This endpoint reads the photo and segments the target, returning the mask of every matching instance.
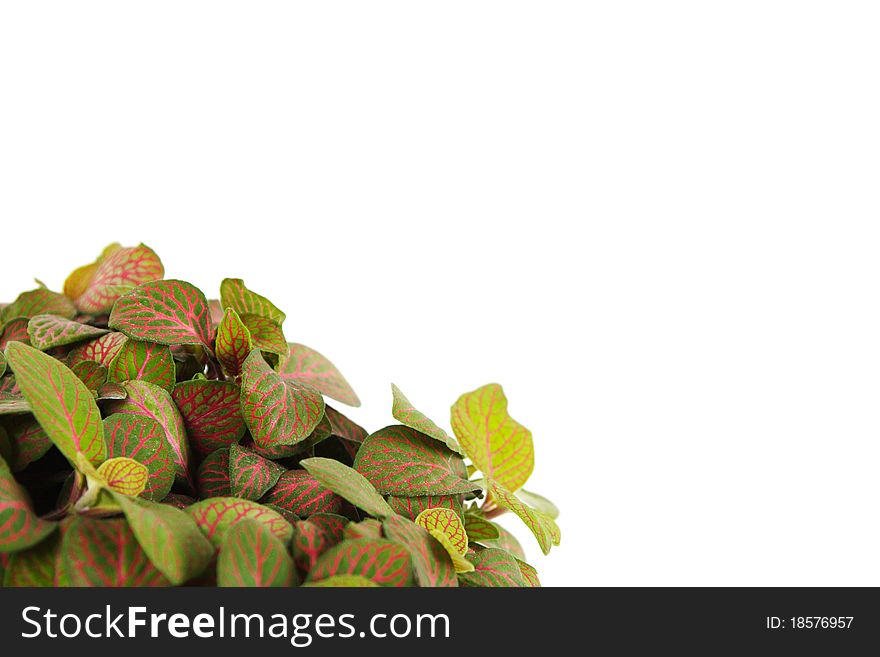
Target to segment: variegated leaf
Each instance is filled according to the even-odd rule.
[[[239,375],[245,360],[254,347],[250,332],[234,309],[228,308],[218,326],[215,339],[215,353],[223,368],[227,373],[234,376]]]
[[[276,485],[279,478],[285,471],[284,466],[258,455],[252,450],[234,443],[229,450],[229,476],[232,496],[255,501],[260,499],[269,489]]]
[[[90,392],[97,396],[98,391],[107,381],[107,369],[95,361],[81,361],[71,367],[71,370],[82,382]]]
[[[515,513],[529,528],[536,538],[544,554],[548,554],[552,545],[559,545],[561,537],[560,529],[552,518],[537,510],[530,507],[517,498],[516,495],[505,489],[496,483],[491,483],[489,491],[492,499],[500,506]]]
[[[113,242],[104,249],[99,257],[94,262],[79,267],[72,272],[65,281],[63,288],[63,294],[70,299],[74,300],[83,295],[86,291],[100,263],[114,252],[122,248],[121,244]]]
[[[9,554],[0,554],[0,557],[9,556],[8,567],[4,578],[0,569],[0,585],[7,587],[34,587],[47,588],[55,586],[56,564],[60,553],[61,543],[61,532],[56,531],[35,545],[23,550]]]
[[[226,278],[221,283],[221,304],[223,308],[233,308],[239,315],[252,314],[268,318],[280,325],[286,320],[286,315],[266,298],[248,289],[242,279]]]
[[[337,575],[322,580],[304,583],[302,586],[307,587],[333,587],[342,588],[379,587],[380,585],[368,578],[356,575]]]
[[[479,516],[471,514],[465,514],[464,517],[466,531],[469,542],[482,542],[496,540],[500,537],[499,530],[495,524]]]
[[[300,571],[307,573],[312,570],[320,557],[328,550],[341,542],[341,531],[338,536],[312,521],[300,521],[295,523],[295,530],[292,542],[292,552],[296,566]]]
[[[341,413],[328,405],[325,405],[325,416],[329,422],[332,434],[347,441],[358,444],[363,442],[367,438],[368,433],[365,429]]]
[[[97,474],[101,478],[108,488],[118,493],[134,497],[139,495],[145,490],[149,475],[148,468],[134,459],[126,457],[115,457],[104,462],[97,468]]]
[[[528,587],[540,588],[542,586],[536,570],[533,566],[521,560],[517,559],[517,563],[524,581],[524,585]]]
[[[318,560],[308,576],[308,581],[315,581],[339,575],[358,575],[371,580],[383,586],[396,587],[408,586],[412,584],[412,561],[407,548],[395,542],[384,539],[361,539],[345,541],[325,552]]]
[[[199,493],[203,499],[214,497],[231,497],[229,458],[229,447],[216,450],[205,457],[199,467],[197,476]]]
[[[387,501],[390,507],[397,513],[413,521],[424,509],[440,507],[449,509],[460,515],[463,515],[463,506],[462,495],[438,495],[436,496],[423,496],[411,497],[389,496]]]
[[[0,333],[0,349],[4,349],[12,342],[19,342],[30,345],[30,341],[27,329],[29,322],[29,318],[15,318],[10,320],[4,325],[2,325],[2,333]]]
[[[95,315],[109,312],[118,298],[139,285],[160,279],[164,276],[164,269],[158,256],[148,247],[142,244],[136,247],[119,248],[105,254],[99,261],[81,295],[76,298],[76,306],[81,312]],[[78,280],[77,285],[82,285]]]
[[[43,286],[33,290],[21,293],[15,300],[0,311],[0,322],[8,324],[13,318],[23,318],[28,319],[37,315],[44,314],[57,315],[71,320],[76,314],[76,309],[71,301],[62,294],[50,291]]]
[[[15,552],[29,547],[38,543],[44,539],[56,529],[56,524],[42,519],[36,515],[32,508],[26,492],[14,478],[5,460],[0,459],[0,553]]]
[[[360,406],[361,402],[352,387],[332,362],[320,353],[302,344],[289,343],[289,356],[283,364],[281,372],[286,379],[304,382],[331,398],[351,406]]]
[[[453,438],[421,412],[417,410],[396,385],[391,383],[393,399],[392,416],[402,424],[433,438],[441,442],[454,452],[463,456],[463,452],[457,441]]]
[[[424,511],[416,518],[415,523],[430,533],[438,531],[446,536],[453,547],[461,556],[468,552],[468,538],[464,524],[460,516],[447,508],[431,508]]]
[[[473,572],[459,574],[459,582],[462,587],[522,587],[526,585],[516,558],[503,550],[489,548],[467,556],[475,568]]]
[[[458,582],[453,562],[447,550],[424,529],[411,521],[398,515],[392,515],[385,519],[382,525],[385,536],[389,539],[407,547],[411,557],[415,579],[419,586],[426,587],[458,587]]]
[[[117,300],[109,319],[109,326],[120,331],[133,338],[169,345],[201,345],[208,350],[212,342],[212,330],[207,300],[202,292],[188,282],[177,280],[159,280],[140,285]]]
[[[133,380],[142,380],[170,391],[174,388],[176,380],[176,368],[169,346],[130,338],[122,346],[108,369],[109,380],[120,383]]]
[[[52,446],[52,442],[37,421],[30,415],[24,415],[10,419],[7,423],[8,436],[12,447],[12,460],[7,462],[13,472],[19,472],[46,454]]]
[[[123,333],[111,332],[77,347],[68,355],[67,363],[70,368],[84,361],[94,361],[108,369],[128,338]]]
[[[192,447],[199,454],[204,455],[212,452],[221,447],[227,447],[239,441],[243,436],[246,429],[240,406],[241,392],[238,385],[232,382],[198,379],[178,383],[172,392],[172,397],[180,412]]]
[[[198,502],[187,508],[186,512],[194,519],[199,528],[215,547],[221,547],[226,530],[244,518],[250,518],[266,525],[273,534],[286,544],[293,534],[293,527],[278,513],[255,502],[232,497],[219,497]]]
[[[362,509],[374,517],[383,518],[393,514],[393,510],[382,497],[371,482],[357,471],[337,461],[325,458],[316,457],[302,460],[300,464],[325,487],[329,489],[352,504]]]
[[[295,573],[292,558],[288,553],[284,543],[265,525],[255,520],[245,519],[229,528],[219,551],[217,565],[217,586],[248,587],[288,587],[294,582]]]
[[[343,533],[343,539],[350,540],[364,538],[383,538],[382,527],[382,522],[372,518],[368,518],[359,522],[348,522],[344,528]]]
[[[289,470],[281,474],[274,486],[262,497],[261,502],[277,506],[287,510],[302,518],[306,518],[316,513],[336,513],[342,508],[342,498],[324,486],[313,476],[304,470]]]
[[[31,345],[43,352],[53,348],[95,338],[107,333],[107,330],[70,320],[60,316],[47,314],[41,314],[31,318],[28,323],[28,336]]]
[[[148,479],[140,496],[150,500],[161,501],[166,497],[174,482],[174,466],[170,446],[167,441],[164,428],[153,418],[142,415],[115,413],[104,419],[104,434],[109,456],[113,458],[126,457],[133,459],[144,465],[148,471]]]
[[[286,359],[289,351],[287,342],[280,324],[262,316],[244,313],[240,316],[240,320],[247,329],[251,339],[253,348],[278,356],[282,361]]]

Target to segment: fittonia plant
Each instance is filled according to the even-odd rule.
[[[538,578],[515,538],[492,520],[509,511],[527,524],[545,555],[560,539],[556,508],[545,499],[522,489],[534,468],[531,432],[510,417],[502,388],[494,383],[462,395],[451,408],[452,436],[422,413],[392,384],[392,416],[397,423],[369,433],[329,404],[360,405],[358,397],[336,367],[315,349],[286,341],[284,312],[236,278],[221,281],[219,300],[210,300],[191,283],[165,278],[160,258],[145,245],[128,248],[110,245],[95,262],[74,270],[59,294],[41,285],[0,308],[0,577],[6,586],[127,586],[195,584],[233,586],[539,586]]]

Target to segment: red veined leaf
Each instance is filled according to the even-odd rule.
[[[359,449],[354,467],[370,481],[380,493],[405,496],[415,496],[465,493],[478,490],[479,486],[462,477],[456,470],[452,457],[462,460],[442,444],[409,427],[393,424],[368,436]]]
[[[29,321],[27,318],[15,318],[2,326],[2,334],[0,334],[0,349],[5,349],[9,343],[15,341],[30,345],[30,341],[27,329]]]
[[[153,418],[143,415],[116,413],[107,417],[104,421],[104,436],[110,458],[127,457],[135,460],[146,466],[148,473],[148,480],[141,496],[149,500],[160,501],[166,497],[174,482],[174,468],[170,446],[167,441],[164,428]]]
[[[182,510],[196,502],[194,498],[186,495],[175,493],[169,493],[162,501],[162,503]]]
[[[137,541],[125,518],[92,518],[81,516],[74,518],[65,532],[60,556],[64,563],[64,570],[69,578],[71,586],[126,587],[167,586],[171,583],[160,572],[148,558],[144,550]]]
[[[268,318],[280,325],[286,320],[286,315],[266,298],[248,289],[242,279],[226,278],[221,283],[221,304],[223,308],[233,308],[239,315],[252,314]]]
[[[325,415],[330,424],[332,434],[347,441],[355,443],[362,443],[369,433],[364,428],[357,424],[341,413],[328,405],[325,405]]]
[[[325,487],[359,508],[376,517],[383,518],[394,513],[371,483],[365,477],[355,470],[337,461],[331,459],[316,457],[302,460],[300,464]]]
[[[552,501],[545,497],[536,493],[531,492],[521,488],[516,493],[517,497],[526,504],[555,520],[559,517],[560,512],[558,508]]]
[[[446,508],[431,508],[424,511],[416,518],[415,523],[431,533],[437,530],[446,536],[454,549],[462,556],[468,552],[468,538],[464,524],[458,514]]]
[[[479,542],[489,548],[490,547],[501,549],[513,555],[518,559],[524,561],[526,558],[524,550],[516,537],[503,527],[495,523],[492,523],[499,532],[499,538],[492,540],[483,540]]]
[[[37,315],[44,314],[58,315],[71,320],[76,314],[76,309],[71,301],[63,295],[49,290],[45,286],[20,294],[15,301],[4,307],[0,314],[0,322],[6,323],[15,318],[30,318]]]
[[[120,413],[146,417],[156,421],[163,428],[173,464],[175,475],[185,482],[190,482],[189,464],[190,460],[190,452],[183,421],[169,393],[164,389],[144,381],[130,381],[124,384],[127,394],[127,399],[110,402],[107,409],[111,413]]]
[[[110,315],[109,326],[122,332],[132,338],[146,340],[168,345],[201,345],[206,349],[210,349],[212,334],[207,300],[202,292],[188,282],[177,280],[160,280],[142,284],[117,300]]]
[[[365,538],[382,538],[382,523],[372,518],[368,518],[359,522],[355,522],[351,521],[346,524],[343,531],[343,539],[350,540]]]
[[[255,348],[247,358],[242,371],[241,394],[241,405],[244,419],[257,446],[264,449],[279,445],[292,445],[306,439],[318,425],[324,414],[324,401],[320,394],[311,387],[283,379],[269,367],[259,351]]]
[[[302,456],[330,437],[331,434],[330,425],[325,415],[307,438],[292,445],[285,445],[278,443],[268,446],[263,447],[255,443],[251,445],[255,452],[267,458],[274,459],[280,459],[290,457]]]
[[[295,523],[295,530],[292,542],[292,551],[295,563],[298,569],[305,573],[310,572],[321,555],[341,541],[341,532],[339,537],[335,536],[317,524],[310,521],[300,521]]]
[[[323,394],[342,403],[355,407],[360,406],[361,402],[351,386],[337,368],[324,356],[318,352],[302,344],[289,343],[289,356],[283,364],[281,372],[286,379],[304,382],[309,384]]]
[[[79,267],[72,272],[65,281],[63,288],[63,294],[73,301],[85,293],[100,263],[115,251],[122,248],[121,244],[114,242],[106,247],[98,258],[93,262]]]
[[[417,410],[396,385],[391,383],[393,399],[392,416],[401,423],[443,443],[450,449],[458,454],[463,455],[462,449],[454,438],[450,437],[446,432],[421,412]]]
[[[497,482],[491,482],[489,489],[490,497],[500,506],[515,513],[529,528],[536,538],[544,554],[548,554],[552,545],[559,545],[561,538],[561,532],[555,521],[549,516],[527,505],[517,498],[514,494],[500,486]]]
[[[342,498],[323,486],[310,474],[303,470],[289,470],[281,474],[272,488],[262,497],[261,502],[274,505],[289,511],[304,519],[316,513],[334,513],[340,510],[342,506]]]
[[[123,345],[128,339],[123,333],[112,332],[77,347],[68,355],[67,362],[68,366],[72,367],[82,361],[94,361],[105,367],[109,367]]]
[[[365,577],[383,586],[400,587],[412,585],[412,562],[407,548],[397,543],[384,539],[361,539],[345,541],[330,549],[320,556],[308,576],[308,581],[316,581],[338,575],[357,575]]]
[[[28,403],[23,397],[13,374],[8,374],[0,378],[0,415],[8,415],[27,414],[31,413],[31,409]]]
[[[337,543],[342,541],[344,537],[344,530],[350,521],[349,519],[336,513],[324,512],[319,512],[311,515],[308,520],[320,528]]]
[[[105,482],[107,487],[116,492],[130,496],[138,496],[144,491],[149,477],[149,472],[146,466],[133,459],[126,457],[115,457],[104,462],[97,468],[97,474]]]
[[[380,585],[367,578],[356,575],[338,575],[317,581],[304,583],[302,587],[316,587],[362,588],[379,587]]]
[[[247,328],[251,338],[253,348],[272,354],[278,355],[280,359],[285,360],[289,352],[288,344],[279,324],[267,318],[252,314],[245,313],[240,316],[241,323]]]
[[[534,452],[531,432],[509,416],[507,409],[507,400],[500,385],[489,384],[460,397],[453,406],[451,419],[453,430],[465,452],[479,470],[485,474],[487,479],[495,481],[508,490],[514,492],[526,482],[534,468]]]
[[[38,543],[44,539],[56,529],[56,524],[39,518],[32,509],[26,492],[15,480],[5,460],[0,459],[0,553],[13,552],[27,548]]]
[[[71,371],[79,378],[89,391],[95,394],[107,382],[107,369],[95,361],[81,361],[71,367]]]
[[[13,472],[19,472],[46,454],[52,446],[51,440],[36,420],[30,415],[13,418],[7,424],[8,435],[12,449],[12,460],[7,462]]]
[[[121,384],[113,382],[109,382],[100,386],[96,392],[98,401],[108,401],[112,400],[117,401],[126,399],[128,395],[126,388]]]
[[[249,518],[266,525],[273,534],[285,543],[289,541],[293,532],[292,526],[278,513],[255,502],[232,497],[219,497],[197,502],[185,510],[192,517],[201,531],[212,543],[216,547],[222,545],[224,535],[229,528],[244,518]]]
[[[474,567],[474,571],[466,573],[459,573],[459,582],[462,587],[522,587],[526,585],[516,558],[503,550],[491,548],[467,555]]]
[[[214,555],[214,549],[211,544],[203,535],[187,512],[167,505],[113,493],[114,498],[122,509],[137,540],[152,563],[173,585],[178,585],[201,574],[210,563]]]
[[[172,391],[172,397],[180,412],[192,447],[198,454],[205,455],[221,447],[227,447],[239,441],[246,431],[240,405],[241,393],[237,383],[202,379],[195,379],[177,384]]]
[[[71,344],[94,338],[106,334],[108,330],[73,321],[56,315],[42,314],[32,317],[28,322],[28,336],[31,345],[42,351],[46,351],[55,347]]]
[[[500,533],[497,526],[493,523],[479,516],[471,514],[465,514],[464,517],[466,531],[469,542],[481,542],[496,540],[500,538]]]
[[[227,308],[218,326],[215,341],[215,354],[226,372],[231,375],[236,375],[240,374],[243,363],[254,347],[250,332],[233,308]]]
[[[381,524],[386,538],[408,547],[412,562],[415,579],[419,586],[426,587],[458,587],[458,581],[452,561],[445,548],[424,529],[411,521],[398,515],[391,515]]]
[[[461,495],[437,495],[435,496],[421,496],[411,497],[389,496],[387,500],[390,507],[397,513],[413,521],[424,509],[441,507],[450,509],[460,515],[463,515],[463,503]]]
[[[542,586],[536,570],[533,566],[521,560],[517,559],[517,563],[524,581],[524,586],[539,588]]]
[[[273,504],[269,504],[261,501],[260,503],[272,510],[277,512],[280,515],[292,525],[301,519],[294,513],[288,510]]]
[[[7,358],[16,376],[16,380],[34,415],[49,437],[71,463],[76,467],[78,454],[82,454],[94,465],[101,463],[106,457],[100,414],[92,394],[77,376],[61,362],[29,346],[14,341],[7,348]]]
[[[199,493],[202,498],[221,497],[231,497],[231,491],[229,457],[230,448],[226,447],[216,450],[204,458],[199,467],[197,476]]]
[[[255,520],[245,519],[229,528],[219,551],[217,565],[217,586],[250,587],[286,587],[292,585],[296,573],[290,556],[283,542],[273,534],[269,528]]]
[[[3,556],[9,556],[9,562],[5,577],[0,569],[0,585],[7,587],[39,587],[46,588],[55,586],[56,562],[60,553],[61,541],[61,533],[57,531],[30,548]]]
[[[136,247],[117,248],[100,259],[82,294],[75,300],[77,308],[84,313],[96,315],[109,312],[118,298],[138,285],[163,278],[164,268],[159,258],[152,249],[142,244]]]
[[[110,381],[119,382],[134,380],[142,380],[170,391],[174,388],[176,380],[176,367],[169,347],[152,342],[130,339],[124,343],[108,369],[108,376]]]
[[[257,501],[270,489],[275,485],[279,478],[285,471],[284,466],[260,456],[248,448],[233,444],[229,449],[229,477],[232,496]]]

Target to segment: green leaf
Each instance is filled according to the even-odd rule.
[[[231,497],[229,458],[229,447],[219,449],[206,456],[199,467],[197,476],[199,493],[202,499],[214,497]]]
[[[64,295],[70,299],[76,299],[85,293],[101,262],[108,257],[114,252],[122,248],[120,244],[114,242],[106,247],[98,258],[93,262],[79,267],[72,272],[65,281],[63,288]]]
[[[52,442],[37,421],[30,415],[11,418],[6,425],[12,448],[12,460],[8,462],[12,472],[19,472],[46,454],[52,446]]]
[[[458,582],[453,562],[447,550],[423,528],[411,521],[398,515],[392,515],[385,519],[382,526],[386,537],[407,547],[411,557],[414,575],[419,587],[458,587]]]
[[[493,480],[509,490],[516,491],[527,481],[534,467],[534,454],[531,432],[510,417],[507,410],[507,400],[500,385],[490,384],[471,392],[462,395],[452,407],[452,425],[454,432],[465,452],[489,480]]]
[[[343,530],[343,538],[347,540],[351,539],[370,538],[382,538],[382,523],[374,518],[367,518],[359,522],[352,521],[347,523]]]
[[[229,476],[232,496],[256,501],[260,499],[269,489],[276,485],[279,478],[285,471],[284,466],[260,456],[248,448],[233,443],[229,451]]]
[[[415,523],[433,535],[435,531],[444,534],[456,552],[460,555],[466,554],[468,550],[468,538],[464,524],[460,516],[447,508],[431,508],[424,511],[416,518]]]
[[[239,315],[248,314],[258,315],[271,320],[280,325],[286,320],[286,315],[266,298],[248,289],[242,279],[235,279],[227,278],[221,282],[221,305],[224,309],[230,308],[236,311]]]
[[[104,419],[104,436],[110,458],[126,457],[136,460],[147,468],[148,478],[141,496],[149,500],[160,501],[169,493],[174,482],[174,467],[170,445],[168,444],[164,428],[155,420],[149,417],[129,414],[115,413]]]
[[[9,554],[9,563],[4,577],[0,567],[0,585],[7,587],[37,587],[46,588],[55,586],[56,564],[60,551],[61,543],[61,532],[55,532],[30,548]]]
[[[337,575],[319,581],[307,582],[302,586],[307,587],[343,587],[347,588],[364,587],[379,587],[380,585],[368,578],[356,575]]]
[[[490,548],[480,551],[468,556],[474,567],[474,571],[469,573],[459,573],[459,584],[464,587],[522,587],[526,585],[516,558],[503,550]]]
[[[524,585],[528,587],[540,588],[542,586],[536,569],[529,564],[521,560],[517,559],[517,563],[519,567],[524,581]]]
[[[87,340],[106,334],[108,330],[70,320],[60,316],[47,314],[41,314],[31,318],[28,323],[28,333],[30,344],[41,351],[46,351],[53,348]]]
[[[461,463],[461,459],[442,444],[409,427],[398,425],[392,425],[372,434],[362,443],[353,466],[370,481],[381,494],[412,496],[466,493],[479,490],[479,486],[462,477],[455,463]]]
[[[0,323],[7,323],[14,318],[23,318],[28,319],[37,315],[44,314],[57,315],[71,320],[76,314],[76,309],[71,301],[63,295],[49,290],[44,287],[21,293],[15,301],[4,307],[0,313]]]
[[[525,553],[521,545],[514,535],[502,526],[492,523],[499,532],[499,538],[492,540],[484,540],[479,542],[484,546],[496,548],[504,550],[515,556],[520,560],[526,560]]]
[[[357,471],[337,461],[325,458],[316,457],[302,460],[300,464],[324,486],[374,517],[383,518],[395,513],[377,491],[373,484]]]
[[[104,462],[97,468],[97,474],[105,482],[107,487],[115,492],[133,497],[141,494],[145,489],[149,476],[149,472],[146,466],[133,459],[126,457],[115,457]]]
[[[402,424],[442,442],[450,449],[463,456],[463,451],[456,440],[448,435],[445,431],[423,414],[417,410],[396,385],[391,383],[393,397],[392,416]]]
[[[104,443],[101,416],[92,394],[81,380],[61,362],[33,348],[14,341],[7,348],[6,356],[16,376],[16,380],[33,413],[48,436],[71,463],[76,466],[78,454],[82,454],[94,465],[100,464],[106,457],[107,451]]]
[[[361,539],[345,541],[327,551],[319,558],[308,576],[308,581],[316,581],[340,575],[359,575],[383,586],[396,587],[410,586],[412,582],[412,561],[407,548],[395,542],[384,539]]]
[[[98,391],[107,381],[107,369],[95,361],[80,361],[71,367],[71,371],[80,379],[89,391],[96,395]]]
[[[293,513],[301,518],[306,518],[316,513],[336,513],[341,509],[343,501],[341,497],[323,485],[311,474],[303,470],[288,470],[281,475],[273,487],[266,493],[261,502],[274,505]]]
[[[94,269],[81,268],[75,272],[73,276],[79,275],[80,280],[68,281],[73,289],[69,289],[67,282],[64,289],[74,292],[82,289],[81,294],[75,298],[76,306],[81,312],[89,314],[101,314],[109,312],[118,298],[138,285],[159,279],[164,276],[164,269],[158,256],[148,247],[142,244],[136,247],[116,248],[104,253],[95,264]],[[87,276],[89,281],[83,285],[83,281]]]
[[[231,375],[238,375],[247,357],[254,347],[250,332],[233,308],[227,308],[223,317],[218,326],[215,341],[215,354],[226,372]]]
[[[144,548],[140,544],[125,518],[91,518],[75,515],[64,535],[60,556],[63,561],[63,568],[69,579],[69,585],[79,587],[125,587],[168,586],[170,582],[149,559]]]
[[[109,380],[120,383],[133,380],[142,380],[170,391],[174,388],[176,377],[176,367],[169,347],[152,342],[131,339],[124,343],[108,369]]]
[[[434,539],[442,546],[449,556],[453,564],[456,574],[471,572],[474,570],[473,564],[466,558],[464,554],[460,553],[448,535],[439,529],[432,529],[428,531],[433,539]]]
[[[529,528],[536,538],[544,554],[548,554],[552,545],[559,545],[561,537],[560,529],[552,518],[537,510],[530,507],[517,498],[514,494],[506,490],[496,483],[492,483],[490,487],[490,496],[498,505],[516,514]]]
[[[332,435],[336,436],[352,443],[360,444],[366,439],[368,432],[362,427],[338,411],[325,404],[325,416],[330,425]]]
[[[222,447],[227,447],[239,441],[243,436],[246,429],[240,406],[241,391],[238,385],[232,382],[197,379],[177,383],[172,392],[172,397],[181,414],[190,443],[197,453],[203,455],[208,454]]]
[[[16,341],[26,344],[30,344],[29,336],[27,331],[27,327],[29,322],[29,318],[16,318],[8,321],[5,325],[0,324],[2,327],[2,334],[0,334],[0,349],[4,349],[10,343]]]
[[[201,574],[211,561],[214,555],[214,548],[204,536],[188,513],[171,506],[114,493],[114,497],[125,515],[134,535],[150,560],[162,574],[166,576],[174,585],[179,585]]]
[[[324,411],[324,401],[320,394],[311,387],[296,382],[286,381],[269,367],[258,350],[254,349],[247,358],[242,371],[241,392],[241,406],[244,419],[257,446],[266,450],[277,445],[293,445],[306,439],[321,421]]]
[[[270,319],[257,315],[244,313],[240,316],[240,320],[248,330],[254,348],[271,354],[275,354],[282,360],[287,358],[289,351],[288,344],[280,325]]]
[[[127,394],[126,399],[109,403],[107,407],[109,412],[127,414],[148,418],[157,422],[165,432],[165,438],[169,447],[175,474],[181,481],[190,482],[189,468],[190,458],[189,444],[182,419],[169,393],[164,389],[147,382],[135,380],[123,384]]]
[[[42,519],[35,514],[31,506],[26,492],[15,480],[5,460],[0,459],[0,553],[15,552],[32,546],[42,541],[56,529],[56,524]]]
[[[1,350],[0,353],[0,378],[5,373],[7,365],[6,361],[5,356]]]
[[[142,284],[116,301],[109,319],[109,326],[120,331],[133,338],[169,345],[200,345],[210,350],[212,332],[208,303],[203,293],[190,283],[178,280],[160,280]]]
[[[448,508],[460,515],[463,515],[463,508],[462,495],[437,495],[433,496],[418,496],[414,497],[392,496],[388,496],[388,503],[395,512],[402,515],[407,518],[414,521],[419,514],[426,509],[439,507]]]
[[[501,536],[497,527],[493,523],[479,516],[471,514],[465,514],[464,517],[466,533],[470,542],[480,542],[496,540]]]
[[[254,520],[246,519],[237,523],[227,531],[219,552],[217,566],[217,584],[222,587],[286,587],[293,584],[295,573],[292,559],[288,553],[284,543],[272,533],[268,527]]]
[[[332,362],[320,353],[302,344],[289,343],[289,356],[283,364],[281,370],[281,375],[287,379],[307,383],[325,395],[342,403],[355,407],[360,406],[361,402],[351,386]]]
[[[342,541],[342,529],[337,533],[330,528],[311,520],[295,522],[295,530],[292,542],[292,550],[295,563],[300,570],[307,573],[312,570],[320,557],[331,548]]]
[[[128,338],[123,333],[111,332],[77,347],[68,354],[67,364],[71,368],[83,361],[94,361],[107,368],[109,367]]]
[[[553,519],[557,519],[560,513],[558,507],[550,500],[538,494],[527,491],[523,489],[519,489],[516,493],[517,497],[525,503]]]
[[[252,501],[231,497],[219,497],[197,502],[186,509],[204,535],[218,548],[222,545],[225,533],[235,524],[245,518],[250,518],[267,526],[269,530],[285,544],[291,539],[293,528],[280,514],[262,505]]]

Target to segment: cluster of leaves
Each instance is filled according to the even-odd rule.
[[[127,248],[113,244],[95,262],[74,270],[59,294],[41,285],[0,308],[0,578],[6,586],[125,586],[160,585],[283,586],[539,586],[538,578],[515,538],[492,519],[507,511],[523,519],[546,554],[560,540],[556,509],[548,500],[523,490],[534,462],[531,433],[510,417],[502,387],[492,384],[461,396],[451,408],[452,436],[417,410],[393,384],[393,424],[370,434],[324,400],[359,406],[358,397],[336,367],[316,350],[286,340],[283,328],[286,314],[239,279],[224,279],[216,302],[185,281],[165,279],[161,259],[146,245]]]

